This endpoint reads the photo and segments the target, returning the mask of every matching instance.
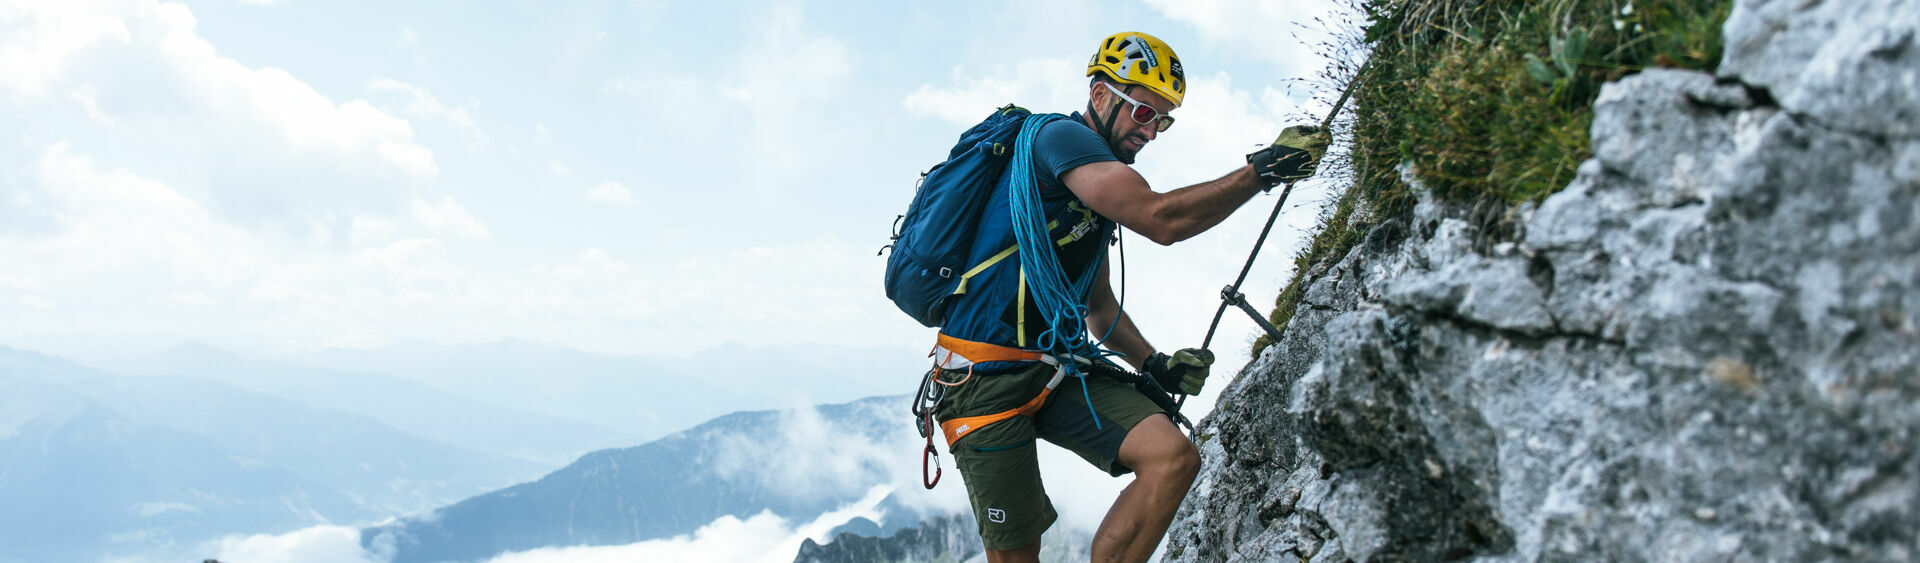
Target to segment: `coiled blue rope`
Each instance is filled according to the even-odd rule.
[[[1047,124],[1064,117],[1054,114],[1033,114],[1027,118],[1015,140],[1011,181],[1011,206],[1013,231],[1019,248],[1020,263],[1037,307],[1047,322],[1048,329],[1036,338],[1039,348],[1061,359],[1061,368],[1079,380],[1096,428],[1101,425],[1081,369],[1073,358],[1096,359],[1101,355],[1087,337],[1084,320],[1088,312],[1086,301],[1093,283],[1104,263],[1105,252],[1098,252],[1080,278],[1070,283],[1054,249],[1054,242],[1047,228],[1045,212],[1041,202],[1041,187],[1033,174],[1032,143],[1040,129]]]

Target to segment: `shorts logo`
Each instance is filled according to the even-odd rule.
[[[1004,510],[996,508],[988,508],[987,513],[988,520],[994,523],[1004,523],[1006,519],[1006,514]]]
[[[956,434],[965,434],[971,430],[971,426],[967,424],[961,424],[955,431]]]

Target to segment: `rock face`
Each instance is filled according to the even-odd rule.
[[[964,561],[982,552],[975,526],[970,516],[957,514],[932,518],[917,527],[900,530],[885,538],[845,533],[835,536],[831,542],[823,545],[809,538],[803,542],[793,563],[854,563]]]
[[[823,545],[807,538],[800,547],[794,563],[949,563],[985,561],[985,557],[976,523],[969,513],[921,516],[921,520],[913,526],[897,528],[884,537],[874,534],[851,532],[833,534],[830,542]],[[1089,561],[1092,538],[1085,531],[1057,524],[1043,535],[1039,560],[1045,563],[1068,563]]]
[[[1242,373],[1199,429],[1206,465],[1169,535],[1166,558],[1179,561],[1571,560],[1912,560],[1920,552],[1920,231],[1920,4],[1910,0],[1788,1],[1740,1],[1726,25],[1726,54],[1718,75],[1653,69],[1607,86],[1595,104],[1594,154],[1568,188],[1526,213],[1519,242],[1490,244],[1454,209],[1430,202],[1372,232],[1367,242],[1318,276],[1282,339]]]

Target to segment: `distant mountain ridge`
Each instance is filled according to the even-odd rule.
[[[190,341],[139,359],[138,365],[123,368],[129,372],[207,377],[255,391],[323,408],[334,409],[372,418],[403,431],[476,451],[507,455],[557,467],[588,451],[640,442],[643,436],[574,418],[539,414],[474,400],[399,375],[307,367],[288,362],[250,358],[202,343]]]
[[[225,534],[278,532],[323,523],[353,523],[418,511],[538,472],[531,462],[478,453],[400,432],[367,418],[308,406],[205,379],[167,376],[122,376],[89,369],[60,359],[0,346],[0,500],[0,561],[79,561],[115,555],[176,553]]]
[[[843,347],[729,344],[696,352],[686,357],[623,355],[583,351],[559,345],[510,339],[492,342],[445,345],[413,342],[368,349],[334,349],[282,358],[284,363],[337,371],[392,374],[424,383],[444,392],[481,402],[557,417],[589,421],[648,441],[689,427],[695,423],[740,410],[781,408],[798,402],[815,404],[851,401],[881,393],[908,393],[925,367],[924,351]]]
[[[552,546],[620,545],[690,533],[724,515],[745,518],[765,510],[801,522],[859,499],[872,485],[890,482],[889,469],[870,453],[849,445],[899,442],[906,425],[890,423],[899,419],[907,397],[871,397],[850,403],[784,411],[752,411],[729,414],[645,445],[594,452],[541,479],[468,499],[431,513],[363,531],[363,544],[371,550],[393,549],[393,563],[482,560],[503,553]],[[848,451],[834,451],[837,445],[847,445]]]

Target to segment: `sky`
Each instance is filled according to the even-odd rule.
[[[1085,60],[1103,37],[1127,29],[1153,33],[1179,52],[1191,85],[1176,125],[1142,150],[1136,167],[1160,192],[1223,176],[1287,124],[1315,121],[1326,105],[1305,82],[1325,64],[1310,48],[1332,1],[1142,0],[1137,2],[531,1],[0,0],[0,217],[0,344],[83,360],[142,354],[192,340],[262,357],[425,341],[448,344],[525,340],[608,354],[685,356],[736,345],[850,347],[923,355],[935,337],[883,298],[881,249],[922,171],[942,158],[959,133],[1005,103],[1066,114],[1086,103]],[[1124,234],[1125,308],[1159,349],[1197,346],[1276,199],[1258,196],[1220,227],[1167,248]],[[1326,179],[1301,183],[1243,289],[1257,308],[1271,304],[1329,191]],[[663,549],[750,528],[787,543],[815,524],[765,517],[714,523],[715,531],[652,546]],[[1257,327],[1230,311],[1213,346],[1228,376],[1244,361]],[[351,550],[347,529],[316,528],[285,536],[230,539],[234,554],[291,541]],[[1118,481],[1102,480],[1088,496],[1109,498]],[[1215,384],[1195,402],[1203,412],[1223,385]],[[895,383],[870,394],[904,393]],[[1098,511],[1067,518],[1097,521]]]
[[[960,131],[1004,103],[1067,113],[1085,104],[1084,60],[1103,36],[1126,29],[1153,32],[1178,50],[1193,84],[1176,126],[1142,152],[1137,168],[1161,191],[1224,175],[1301,111],[1311,92],[1288,79],[1308,77],[1322,64],[1301,39],[1325,4],[1234,1],[899,3],[807,2],[410,2],[11,0],[0,4],[0,130],[14,132],[0,139],[0,343],[71,356],[160,349],[189,339],[265,355],[422,340],[449,343],[521,339],[618,354],[682,354],[738,341],[927,348],[933,336],[883,299],[880,250],[922,171],[941,157]],[[1165,249],[1128,236],[1127,309],[1160,348],[1195,346],[1272,205],[1266,195],[1211,232]],[[1270,303],[1326,190],[1305,183],[1246,286],[1253,302]],[[1230,317],[1221,339],[1243,351],[1257,328]]]

